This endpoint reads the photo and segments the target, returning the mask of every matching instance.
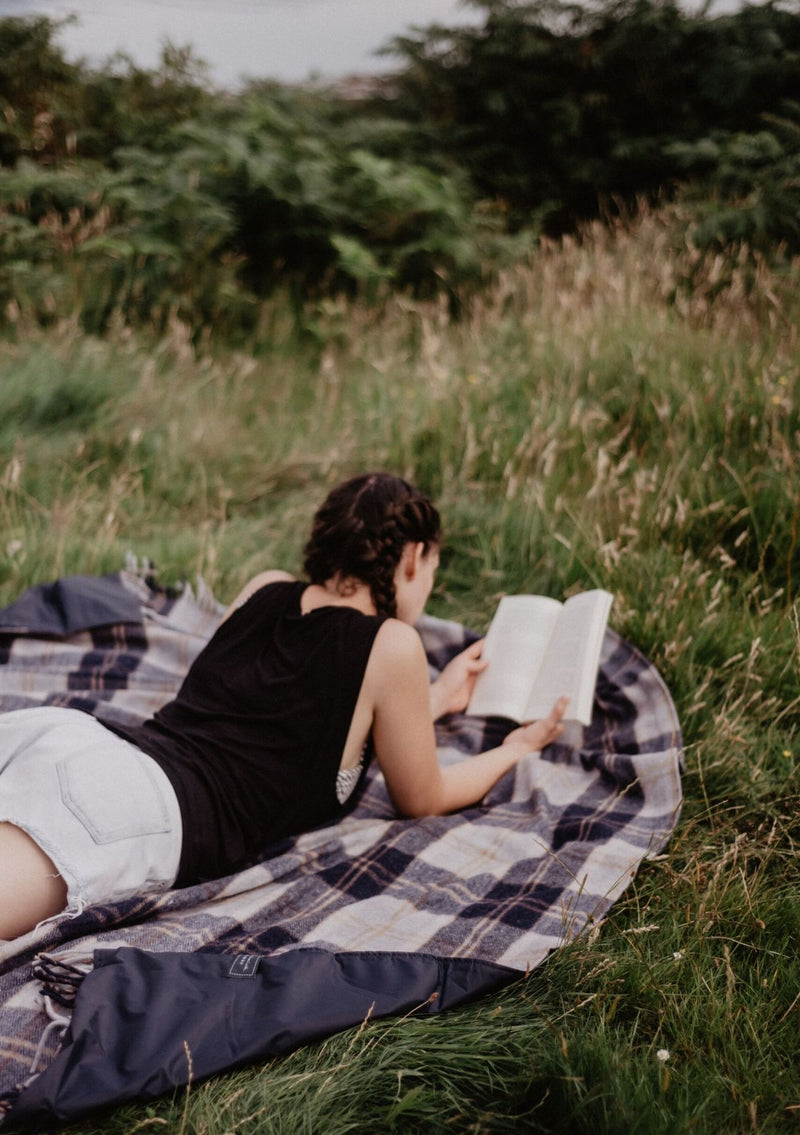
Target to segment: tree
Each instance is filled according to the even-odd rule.
[[[619,198],[627,200],[670,192],[688,169],[676,161],[676,144],[696,144],[713,133],[762,131],[764,114],[776,114],[790,100],[800,100],[800,16],[771,3],[746,7],[736,14],[717,17],[685,14],[673,0],[616,0],[595,9],[551,0],[515,4],[512,0],[472,0],[485,17],[481,26],[450,29],[436,27],[393,41],[391,48],[406,60],[398,78],[397,113],[411,119],[439,151],[467,170],[479,195],[500,202],[516,226],[538,221],[549,232],[561,232]]]

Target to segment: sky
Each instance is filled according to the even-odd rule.
[[[64,28],[59,39],[69,59],[84,58],[97,65],[121,48],[143,67],[156,67],[163,43],[168,39],[178,46],[192,45],[197,55],[211,65],[211,80],[220,87],[235,88],[243,76],[297,82],[313,75],[332,78],[354,73],[368,73],[389,68],[392,63],[375,57],[374,51],[394,35],[404,33],[411,25],[426,26],[437,21],[447,26],[478,22],[480,14],[455,0],[0,0],[0,16],[44,15],[59,19],[75,13],[77,22]]]

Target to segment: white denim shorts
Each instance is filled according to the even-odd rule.
[[[57,707],[39,707],[0,714],[0,819],[20,827],[49,855],[67,885],[67,912],[74,915],[90,905],[115,901],[145,892],[167,890],[177,877],[182,839],[182,825],[178,802],[167,776],[154,760],[82,711]]]

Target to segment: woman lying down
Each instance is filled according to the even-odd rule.
[[[567,700],[559,699],[546,719],[514,729],[497,748],[441,769],[437,761],[433,722],[444,714],[464,711],[483,661],[479,641],[454,658],[432,685],[416,624],[431,591],[439,558],[440,522],[435,505],[407,482],[387,473],[359,475],[334,489],[316,513],[303,561],[307,583],[278,570],[262,572],[247,584],[188,673],[175,699],[138,727],[109,726],[80,711],[53,706],[0,714],[0,939],[13,939],[60,912],[77,913],[87,906],[225,876],[245,865],[276,840],[334,821],[352,802],[368,760],[374,753],[397,811],[412,818],[449,812],[475,804],[524,755],[558,738]]]

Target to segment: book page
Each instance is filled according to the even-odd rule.
[[[542,596],[505,596],[501,601],[486,636],[482,657],[490,661],[487,669],[479,675],[467,711],[471,714],[486,716],[502,716],[520,721],[534,680],[562,608],[558,601]]]
[[[540,719],[548,714],[558,697],[565,693],[571,700],[565,718],[589,724],[603,638],[613,597],[604,590],[594,590],[571,597],[562,607],[559,620],[548,645],[547,654],[525,708],[525,720]]]

